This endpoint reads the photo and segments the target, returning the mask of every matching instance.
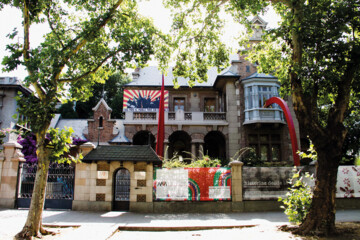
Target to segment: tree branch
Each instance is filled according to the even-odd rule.
[[[356,48],[356,46],[353,46],[350,59],[345,71],[341,78],[341,79],[338,83],[337,87],[338,91],[334,106],[330,109],[328,119],[328,128],[331,129],[340,123],[342,124],[344,120],[346,111],[349,105],[351,89],[351,84],[354,78],[356,73],[360,69],[360,64],[358,60],[360,58],[359,49]]]
[[[97,32],[107,24],[112,18],[117,9],[123,1],[124,0],[118,0],[108,12],[103,15],[102,15],[97,19],[98,24],[94,28],[85,30],[84,29],[83,34],[81,34],[77,37],[71,41],[69,43],[62,51],[63,52],[67,51],[68,49],[72,48],[72,50],[67,54],[65,56],[59,65],[57,70],[54,74],[54,78],[55,80],[59,79],[61,73],[66,64],[72,56],[78,52],[88,41],[88,37]],[[80,39],[81,39],[79,43],[75,43]]]
[[[73,78],[69,78],[61,79],[58,80],[59,82],[64,83],[75,82],[80,80],[90,75],[91,74],[96,73],[97,70],[109,59],[114,56],[119,52],[122,50],[119,50],[107,56],[94,68],[77,77]]]
[[[24,29],[24,37],[23,52],[24,64],[28,73],[29,77],[31,78],[34,74],[32,70],[29,66],[30,60],[30,52],[29,54],[30,46],[30,10],[29,8],[30,2],[29,0],[25,0],[24,2],[23,13],[24,23],[23,21]],[[37,81],[31,81],[31,83],[35,90],[38,96],[43,101],[46,95],[45,93],[40,86]]]
[[[54,31],[55,35],[57,38],[59,42],[63,49],[65,47],[62,41],[61,42],[61,38],[58,35],[56,31],[56,29],[54,29],[52,21],[50,19],[50,7],[48,4],[48,8],[47,13],[46,15],[48,20],[49,26],[53,33]]]

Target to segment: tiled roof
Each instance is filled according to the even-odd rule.
[[[156,87],[161,86],[162,78],[162,74],[158,69],[158,68],[154,66],[150,66],[150,67],[141,68],[139,71],[139,77],[126,85],[127,86],[137,86],[141,87],[148,86],[154,86]],[[217,75],[217,70],[216,68],[212,68],[206,73],[208,74],[208,78],[207,82],[197,83],[196,83],[195,87],[212,87]],[[170,87],[174,86],[173,81],[175,78],[173,74],[172,73],[171,69],[169,69],[167,75],[165,75],[164,80],[164,86],[169,87]],[[187,79],[186,79],[182,77],[178,77],[177,79],[180,86],[181,87],[186,87],[188,86]]]
[[[274,76],[269,74],[259,73],[255,73],[241,80],[246,80],[255,78],[270,79],[278,79]]]
[[[78,137],[82,139],[86,139],[84,135],[83,136],[84,130],[87,130],[87,124],[88,124],[86,119],[59,119],[55,127],[61,129],[65,129],[65,127],[72,127],[74,131],[73,135],[74,137]]]
[[[125,85],[133,87],[135,86],[144,87],[157,87],[161,86],[162,80],[162,74],[157,67],[153,66],[142,68],[137,72],[138,77],[131,82]],[[216,67],[212,67],[214,68],[209,69],[207,73],[208,77],[207,81],[202,83],[196,82],[195,87],[213,87],[215,81],[218,75],[222,75],[227,76],[230,74],[236,75],[233,68],[229,67],[224,70],[219,74]],[[167,74],[164,78],[164,83],[165,87],[170,87],[174,86],[173,81],[175,77],[172,72],[172,68],[168,68]],[[188,87],[188,80],[182,77],[178,77],[177,80],[180,87]],[[237,54],[232,54],[234,55],[230,55],[230,63],[233,61],[237,61],[239,58]]]
[[[89,153],[84,157],[83,162],[100,161],[128,161],[137,162],[141,161],[152,162],[160,163],[161,161],[154,151],[150,146],[146,145],[131,145],[133,146],[116,145],[102,146],[100,145]]]

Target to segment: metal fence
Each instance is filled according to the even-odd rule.
[[[71,204],[67,203],[61,202],[62,200],[67,201],[72,201],[74,196],[74,189],[75,167],[74,165],[52,163],[49,168],[46,190],[46,195],[45,208],[48,206],[48,208],[69,208],[69,205],[71,209]],[[22,166],[22,173],[20,181],[20,186],[18,196],[18,207],[28,207],[32,194],[36,175],[37,167],[37,163],[24,163]],[[48,200],[61,200],[59,201],[48,201],[49,204],[51,202],[50,206],[46,202]]]

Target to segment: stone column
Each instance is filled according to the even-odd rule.
[[[167,139],[165,139],[164,142],[164,160],[167,160],[169,157],[168,153],[169,143]]]
[[[4,149],[0,156],[0,163],[1,167],[0,178],[1,176],[0,185],[0,207],[10,208],[14,208],[16,199],[17,188],[18,184],[18,172],[19,166],[21,162],[25,162],[24,156],[21,152],[22,146],[15,142],[8,142],[3,145]]]
[[[85,143],[81,145],[80,146],[80,152],[83,156],[83,157],[87,155],[88,153],[94,149],[95,149],[95,145],[90,142],[86,142],[88,143]]]
[[[238,161],[234,161],[230,163],[231,168],[232,182],[232,207],[233,211],[243,211],[243,199],[242,192],[243,194],[242,187],[242,176],[243,162]]]
[[[196,160],[196,143],[192,142],[191,145],[191,149],[192,157],[191,155],[192,160]]]

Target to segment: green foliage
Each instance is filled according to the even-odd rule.
[[[312,160],[313,161],[317,161],[317,153],[312,142],[310,140],[310,146],[308,150],[306,151],[308,152],[302,152],[298,151],[297,154],[299,154],[299,155],[301,159],[305,159],[307,158]]]
[[[170,159],[164,159],[163,165],[161,165],[165,168],[181,168],[190,167],[194,168],[209,167],[220,167],[221,165],[221,160],[217,159],[211,159],[208,155],[204,155],[200,158],[196,158],[195,160],[189,159],[184,159],[180,156],[175,154],[175,156]]]
[[[293,175],[289,182],[291,186],[286,194],[285,198],[278,197],[278,201],[282,202],[286,206],[280,206],[285,210],[285,214],[287,215],[290,222],[298,224],[302,222],[305,218],[310,208],[312,200],[313,192],[309,184],[309,181],[314,181],[313,176],[307,172],[301,177],[301,171],[298,171],[295,166],[293,170]]]
[[[52,128],[49,129],[47,135],[46,148],[50,149],[50,153],[49,158],[51,162],[64,163],[79,162],[82,158],[81,154],[78,156],[71,156],[70,151],[71,145],[73,141],[72,137],[71,136],[73,132],[74,132],[72,128],[66,128],[65,126],[65,129],[59,130],[57,127],[56,129]]]
[[[91,117],[92,112],[92,108],[96,106],[96,105],[103,96],[109,106],[112,110],[111,117],[114,119],[123,117],[122,109],[123,93],[123,87],[126,83],[130,82],[130,77],[124,74],[117,72],[109,77],[104,83],[95,83],[93,87],[92,86],[91,97],[86,101],[82,101],[76,102],[75,111],[71,109],[68,111],[63,111],[67,109],[60,109],[60,114],[61,112],[63,118],[73,118],[72,114],[76,113],[76,118],[87,119]],[[61,106],[65,106],[72,103],[66,103]],[[71,116],[67,117],[69,112]]]
[[[360,166],[360,156],[357,156],[354,163],[355,166]]]
[[[63,104],[62,104],[58,111],[61,115],[61,118],[68,119],[75,119],[79,118],[78,115],[74,109],[74,102],[68,102]]]
[[[250,166],[254,167],[259,166],[263,166],[264,162],[256,153],[254,149],[252,148],[245,148],[245,152],[244,150],[243,153],[240,159],[244,164],[246,166]]]

